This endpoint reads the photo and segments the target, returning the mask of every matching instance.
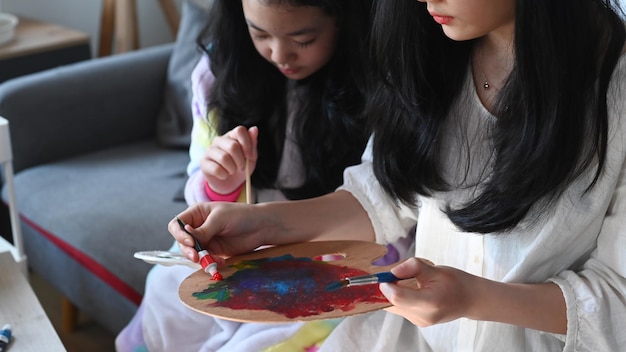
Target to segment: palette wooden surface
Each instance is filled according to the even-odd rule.
[[[339,255],[341,259],[325,262],[332,271],[341,270],[337,268],[357,269],[366,273],[376,273],[388,270],[396,264],[385,266],[377,266],[372,263],[384,255],[387,251],[385,246],[370,242],[358,241],[320,241],[265,248],[248,254],[237,256],[227,259],[226,264],[220,268],[220,272],[226,281],[241,269],[240,263],[268,258],[276,258],[287,255],[299,258],[316,258],[326,255]],[[357,299],[350,303],[350,307],[335,307],[329,311],[325,311],[306,316],[290,317],[269,309],[250,309],[240,308],[234,309],[216,305],[217,299],[199,299],[193,294],[205,290],[212,285],[216,285],[218,281],[212,281],[209,275],[200,270],[192,274],[182,282],[179,288],[179,296],[183,303],[190,308],[204,314],[229,320],[244,322],[280,322],[318,320],[342,317],[378,310],[390,306],[389,301],[379,302],[361,302]],[[313,295],[328,295],[325,285],[320,285],[318,293],[313,291]],[[397,282],[406,286],[415,285],[415,281],[411,279]],[[340,294],[345,294],[344,290],[358,289],[356,287],[342,288]],[[374,289],[379,292],[378,285],[368,285],[370,290]],[[306,293],[300,292],[290,294],[297,295]],[[333,269],[329,266],[338,266]]]

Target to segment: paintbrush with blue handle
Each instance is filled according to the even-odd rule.
[[[335,291],[345,287],[357,286],[380,283],[389,282],[394,282],[402,280],[394,275],[390,272],[383,272],[379,273],[350,277],[344,279],[340,281],[329,284],[326,288],[326,291]]]

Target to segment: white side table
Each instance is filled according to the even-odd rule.
[[[27,258],[24,251],[22,240],[21,228],[16,203],[13,182],[12,152],[8,121],[0,116],[0,160],[4,173],[4,187],[6,188],[13,240],[13,246],[0,235],[0,253],[10,251],[21,272],[26,280],[28,277]]]
[[[11,324],[13,329],[12,333],[13,337],[8,347],[8,351],[36,352],[45,351],[49,352],[66,351],[59,337],[26,278],[22,274],[19,267],[15,262],[12,255],[8,252],[0,253],[0,325]]]

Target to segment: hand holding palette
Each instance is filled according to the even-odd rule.
[[[183,281],[179,289],[179,295],[183,303],[192,309],[205,314],[225,319],[243,322],[279,322],[317,320],[341,317],[382,309],[391,305],[375,285],[352,286],[334,290],[327,290],[329,286],[350,277],[365,275],[389,270],[393,265],[384,267],[374,266],[373,262],[387,252],[385,247],[371,242],[355,241],[327,241],[302,243],[284,246],[271,247],[227,259],[225,266],[219,267],[223,277],[223,281],[214,281],[201,271],[195,272]],[[338,255],[341,259],[330,262],[316,259],[328,255]],[[406,286],[415,285],[415,279],[409,279],[398,283]]]

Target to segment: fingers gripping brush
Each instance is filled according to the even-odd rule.
[[[194,249],[198,252],[200,265],[204,271],[212,276],[212,280],[219,281],[223,279],[222,275],[218,272],[217,267],[217,263],[211,256],[207,250],[202,246],[197,238],[191,233],[185,229],[185,223],[176,216],[176,219],[181,229],[191,236],[194,240]]]

